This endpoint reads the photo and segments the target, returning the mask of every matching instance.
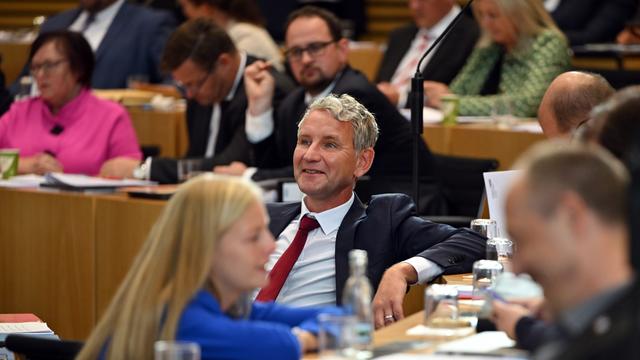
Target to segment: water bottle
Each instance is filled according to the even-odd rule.
[[[372,288],[369,280],[366,275],[367,261],[367,251],[356,249],[349,251],[350,276],[347,280],[343,294],[342,302],[347,313],[355,317],[356,321],[354,326],[350,358],[357,359],[367,359],[372,357],[373,323],[373,319],[371,303],[372,297]]]

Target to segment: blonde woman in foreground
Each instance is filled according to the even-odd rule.
[[[315,327],[315,319],[320,309],[292,309],[270,303],[252,303],[249,294],[252,290],[267,285],[268,279],[264,266],[275,246],[274,240],[267,227],[269,221],[257,186],[243,179],[206,174],[185,183],[167,204],[105,314],[89,338],[77,359],[153,359],[153,343],[157,340],[176,340],[197,342],[201,348],[202,358],[248,359],[259,358],[297,359],[305,352],[316,348],[316,336],[302,329]]]

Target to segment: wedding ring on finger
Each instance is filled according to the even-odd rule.
[[[392,315],[385,315],[384,318],[385,323],[388,322],[394,322],[395,320],[394,316]]]

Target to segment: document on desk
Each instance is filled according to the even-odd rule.
[[[40,184],[44,182],[44,177],[42,176],[31,174],[23,175],[14,176],[6,180],[0,180],[0,187],[13,188],[37,188]]]
[[[484,172],[485,189],[488,203],[490,218],[496,221],[497,227],[498,237],[509,237],[506,231],[505,212],[504,208],[505,204],[506,196],[511,185],[521,171],[518,170],[509,170],[511,171]]]
[[[41,186],[56,187],[73,190],[96,189],[113,189],[121,187],[138,186],[152,186],[157,184],[151,181],[147,181],[130,179],[111,179],[75,174],[53,173],[47,173],[45,176],[45,183]]]
[[[4,334],[13,333],[41,333],[39,334],[48,333],[53,334],[53,331],[48,327],[46,323],[42,322],[18,322],[14,323],[0,323],[0,333],[6,333]]]

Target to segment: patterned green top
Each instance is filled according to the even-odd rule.
[[[477,48],[473,51],[464,67],[452,82],[449,90],[460,96],[460,115],[470,115],[485,116],[490,115],[494,104],[498,99],[511,98],[513,115],[521,117],[532,117],[536,116],[538,106],[548,86],[556,76],[569,69],[570,63],[570,55],[568,46],[565,39],[559,34],[553,31],[546,30],[532,40],[531,45],[505,54],[501,71],[498,95],[478,96],[495,63],[499,59],[501,50],[498,44]]]

